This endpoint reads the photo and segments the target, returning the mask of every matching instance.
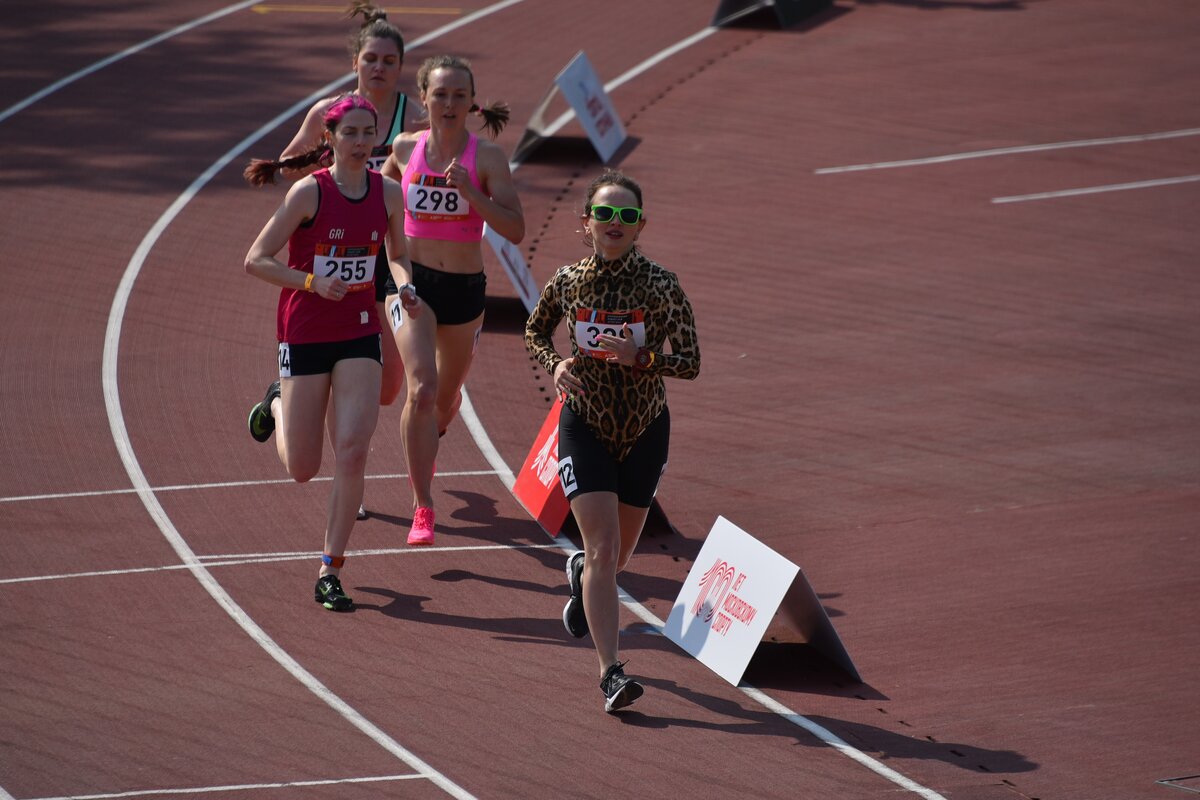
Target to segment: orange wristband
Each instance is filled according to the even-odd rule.
[[[315,276],[314,273],[308,273],[305,280],[304,286],[304,290],[310,292],[314,291],[312,287],[313,280]]]

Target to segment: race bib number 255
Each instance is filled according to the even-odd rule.
[[[375,277],[375,266],[379,248],[378,244],[351,247],[324,243],[315,245],[313,265],[314,274],[321,277],[337,277],[350,285],[350,291],[359,291],[374,287]]]

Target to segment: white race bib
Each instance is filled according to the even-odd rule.
[[[279,369],[279,374],[281,378],[286,378],[291,377],[291,363],[290,348],[288,343],[282,342],[279,345],[278,355]]]
[[[645,346],[645,335],[644,312],[640,309],[629,311],[605,311],[583,308],[576,311],[575,332],[575,341],[581,355],[597,358],[608,359],[612,353],[600,347],[597,337],[602,334],[621,337],[623,326],[627,325],[635,343],[639,348]]]
[[[391,329],[394,333],[398,332],[404,322],[402,302],[399,295],[395,295],[388,298],[386,311]]]
[[[470,207],[457,188],[445,185],[445,179],[439,176],[429,175],[418,175],[417,179],[407,185],[406,194],[406,207],[411,217],[415,220],[430,222],[465,220],[470,212]]]
[[[378,244],[352,247],[324,243],[315,245],[313,265],[313,274],[319,277],[336,277],[349,284],[349,291],[360,291],[373,288],[375,279],[375,266],[379,248]]]

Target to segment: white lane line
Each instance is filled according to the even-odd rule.
[[[994,204],[1013,203],[1121,191],[1149,188],[1200,181],[1200,175],[1190,175],[1171,178],[1157,179],[1118,184],[1114,184],[1011,196],[995,197],[990,201]]]
[[[422,777],[417,775],[391,775],[382,776],[285,782],[277,783],[247,784],[171,789],[139,790],[116,793],[109,793],[36,798],[31,800],[113,800],[119,798],[171,795],[191,795],[230,791],[261,790],[267,789],[372,783],[411,780]]]
[[[155,36],[95,63],[61,79],[0,112],[0,123],[49,95],[70,84],[114,63],[173,37],[256,4],[260,0],[246,0],[224,8]]]
[[[271,485],[295,484],[291,478],[232,481],[150,487],[156,493],[187,491],[228,488],[240,488]],[[3,497],[0,497],[0,503],[10,503],[135,494],[137,489],[125,489],[97,490]],[[496,474],[494,470],[463,470],[443,472],[435,474],[435,478],[486,476]],[[382,480],[405,479],[409,477],[407,473],[396,473],[392,474],[378,474],[365,476],[367,480]],[[329,482],[333,480],[332,476],[320,476],[311,479],[310,483]]]
[[[820,725],[794,712],[750,685],[743,683],[737,688],[761,705],[807,731],[822,742],[905,790],[918,794],[927,800],[946,800],[943,796],[895,771],[853,747]],[[464,388],[460,414],[484,457],[504,482],[507,489],[511,492],[515,482],[511,470],[491,441],[489,435],[476,414]],[[673,54],[706,38],[718,29],[707,28],[644,61],[605,86],[606,91],[610,91],[664,60],[662,53]],[[623,605],[660,633],[665,623],[618,585],[618,596]],[[564,555],[573,552],[578,548],[568,539],[560,534],[550,535]],[[571,116],[563,114],[547,130],[552,133],[562,127]],[[520,163],[510,163],[510,169],[516,171]]]
[[[385,555],[415,556],[430,553],[540,549],[550,549],[556,544],[527,544],[523,545],[478,545],[390,548],[355,550],[347,550],[346,558],[356,558]],[[150,567],[142,567],[55,574],[0,579],[0,585],[98,577],[123,576],[135,574],[165,572],[191,569],[188,564],[172,564]],[[209,555],[197,555],[198,560],[209,568],[252,564],[315,560],[321,555],[321,551],[305,552]]]
[[[1200,135],[1200,128],[1114,137],[999,148],[950,154],[914,159],[821,168],[814,170],[814,174],[820,175],[930,165],[972,159],[1064,149],[1134,143],[1194,136]]]
[[[160,504],[140,466],[128,434],[119,397],[118,362],[121,328],[133,286],[150,252],[167,227],[206,184],[245,149],[352,77],[346,76],[330,84],[296,104],[235,146],[195,180],[163,213],[147,233],[131,258],[115,293],[107,324],[102,365],[103,392],[113,440],[131,483],[150,516],[182,562],[204,589],[257,644],[299,682],[353,726],[448,794],[460,800],[474,800],[472,795],[402,745],[328,688],[269,636],[233,599],[191,549]],[[505,0],[440,28],[416,40],[413,48],[523,1]]]

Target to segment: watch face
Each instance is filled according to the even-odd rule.
[[[636,358],[636,362],[639,367],[645,368],[650,366],[653,361],[653,356],[651,352],[647,350],[639,350]]]

